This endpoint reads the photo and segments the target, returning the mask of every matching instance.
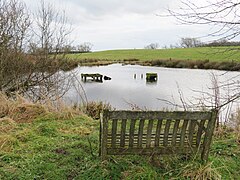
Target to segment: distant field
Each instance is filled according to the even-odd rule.
[[[171,59],[176,60],[199,60],[222,61],[230,61],[234,60],[235,61],[240,62],[240,47],[213,47],[215,48],[207,47],[202,47],[200,48],[187,48],[165,49],[151,50],[143,49],[139,49],[117,50],[111,50],[79,54],[71,54],[68,56],[72,59],[77,60],[89,59],[108,60],[117,60],[132,59],[136,59],[144,61],[149,60],[167,60]]]

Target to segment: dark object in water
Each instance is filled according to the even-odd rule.
[[[104,80],[111,80],[111,77],[105,76],[104,75]]]
[[[87,80],[87,78],[91,78],[92,81],[99,82],[103,82],[102,77],[103,79],[103,75],[99,74],[100,73],[92,74],[83,74],[82,72],[81,77],[84,82],[88,81]]]
[[[146,73],[146,81],[149,82],[153,82],[157,81],[158,76],[157,73]]]

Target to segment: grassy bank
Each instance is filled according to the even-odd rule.
[[[69,54],[68,57],[73,60],[78,62],[83,65],[103,65],[110,64],[116,62],[124,63],[129,64],[135,64],[155,66],[169,67],[178,68],[190,68],[209,69],[232,70],[236,71],[240,70],[240,54],[239,47],[213,47],[215,48],[207,47],[202,47],[200,48],[186,48],[166,49],[150,50],[144,49],[122,50],[112,50],[96,52],[79,54]]]
[[[134,156],[120,157],[116,156],[110,157],[108,161],[101,162],[100,158],[98,157],[99,121],[86,116],[75,110],[67,109],[58,112],[49,108],[43,107],[40,105],[27,104],[23,102],[15,103],[13,107],[10,102],[5,110],[1,105],[1,112],[0,127],[0,179],[95,179],[175,179],[205,179],[209,178],[214,179],[238,179],[240,172],[240,147],[237,141],[235,132],[224,130],[215,136],[208,163],[204,165],[200,163],[199,159],[186,159],[183,157],[172,157],[167,156],[155,157]]]
[[[74,59],[76,59],[75,58],[80,60],[85,59],[92,59],[113,60],[136,59],[143,61],[152,60],[166,59],[185,60],[200,60],[221,61],[225,61],[232,60],[240,62],[240,54],[239,47],[232,48],[230,47],[202,47],[198,48],[186,48],[164,49],[150,50],[146,49],[112,50],[102,51],[89,53],[77,54],[72,54],[68,56]]]

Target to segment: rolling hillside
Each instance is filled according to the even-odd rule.
[[[77,54],[71,54],[68,56],[72,59],[79,60],[87,59],[110,60],[124,60],[134,59],[144,61],[149,60],[147,61],[154,60],[167,60],[171,59],[176,60],[199,60],[222,61],[230,61],[234,60],[235,61],[240,62],[240,47],[213,47],[215,48],[207,47],[201,47],[199,48],[187,48],[165,49],[150,50],[146,49],[137,49],[115,50],[109,50],[96,52]]]

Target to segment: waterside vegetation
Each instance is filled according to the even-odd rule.
[[[70,60],[79,62],[80,65],[105,65],[115,63],[132,64],[136,64],[154,66],[170,67],[175,68],[187,68],[210,69],[229,70],[236,71],[240,70],[240,56],[239,47],[199,47],[195,48],[185,48],[163,49],[143,49],[111,50],[95,52],[79,54],[70,54],[67,56]]]

